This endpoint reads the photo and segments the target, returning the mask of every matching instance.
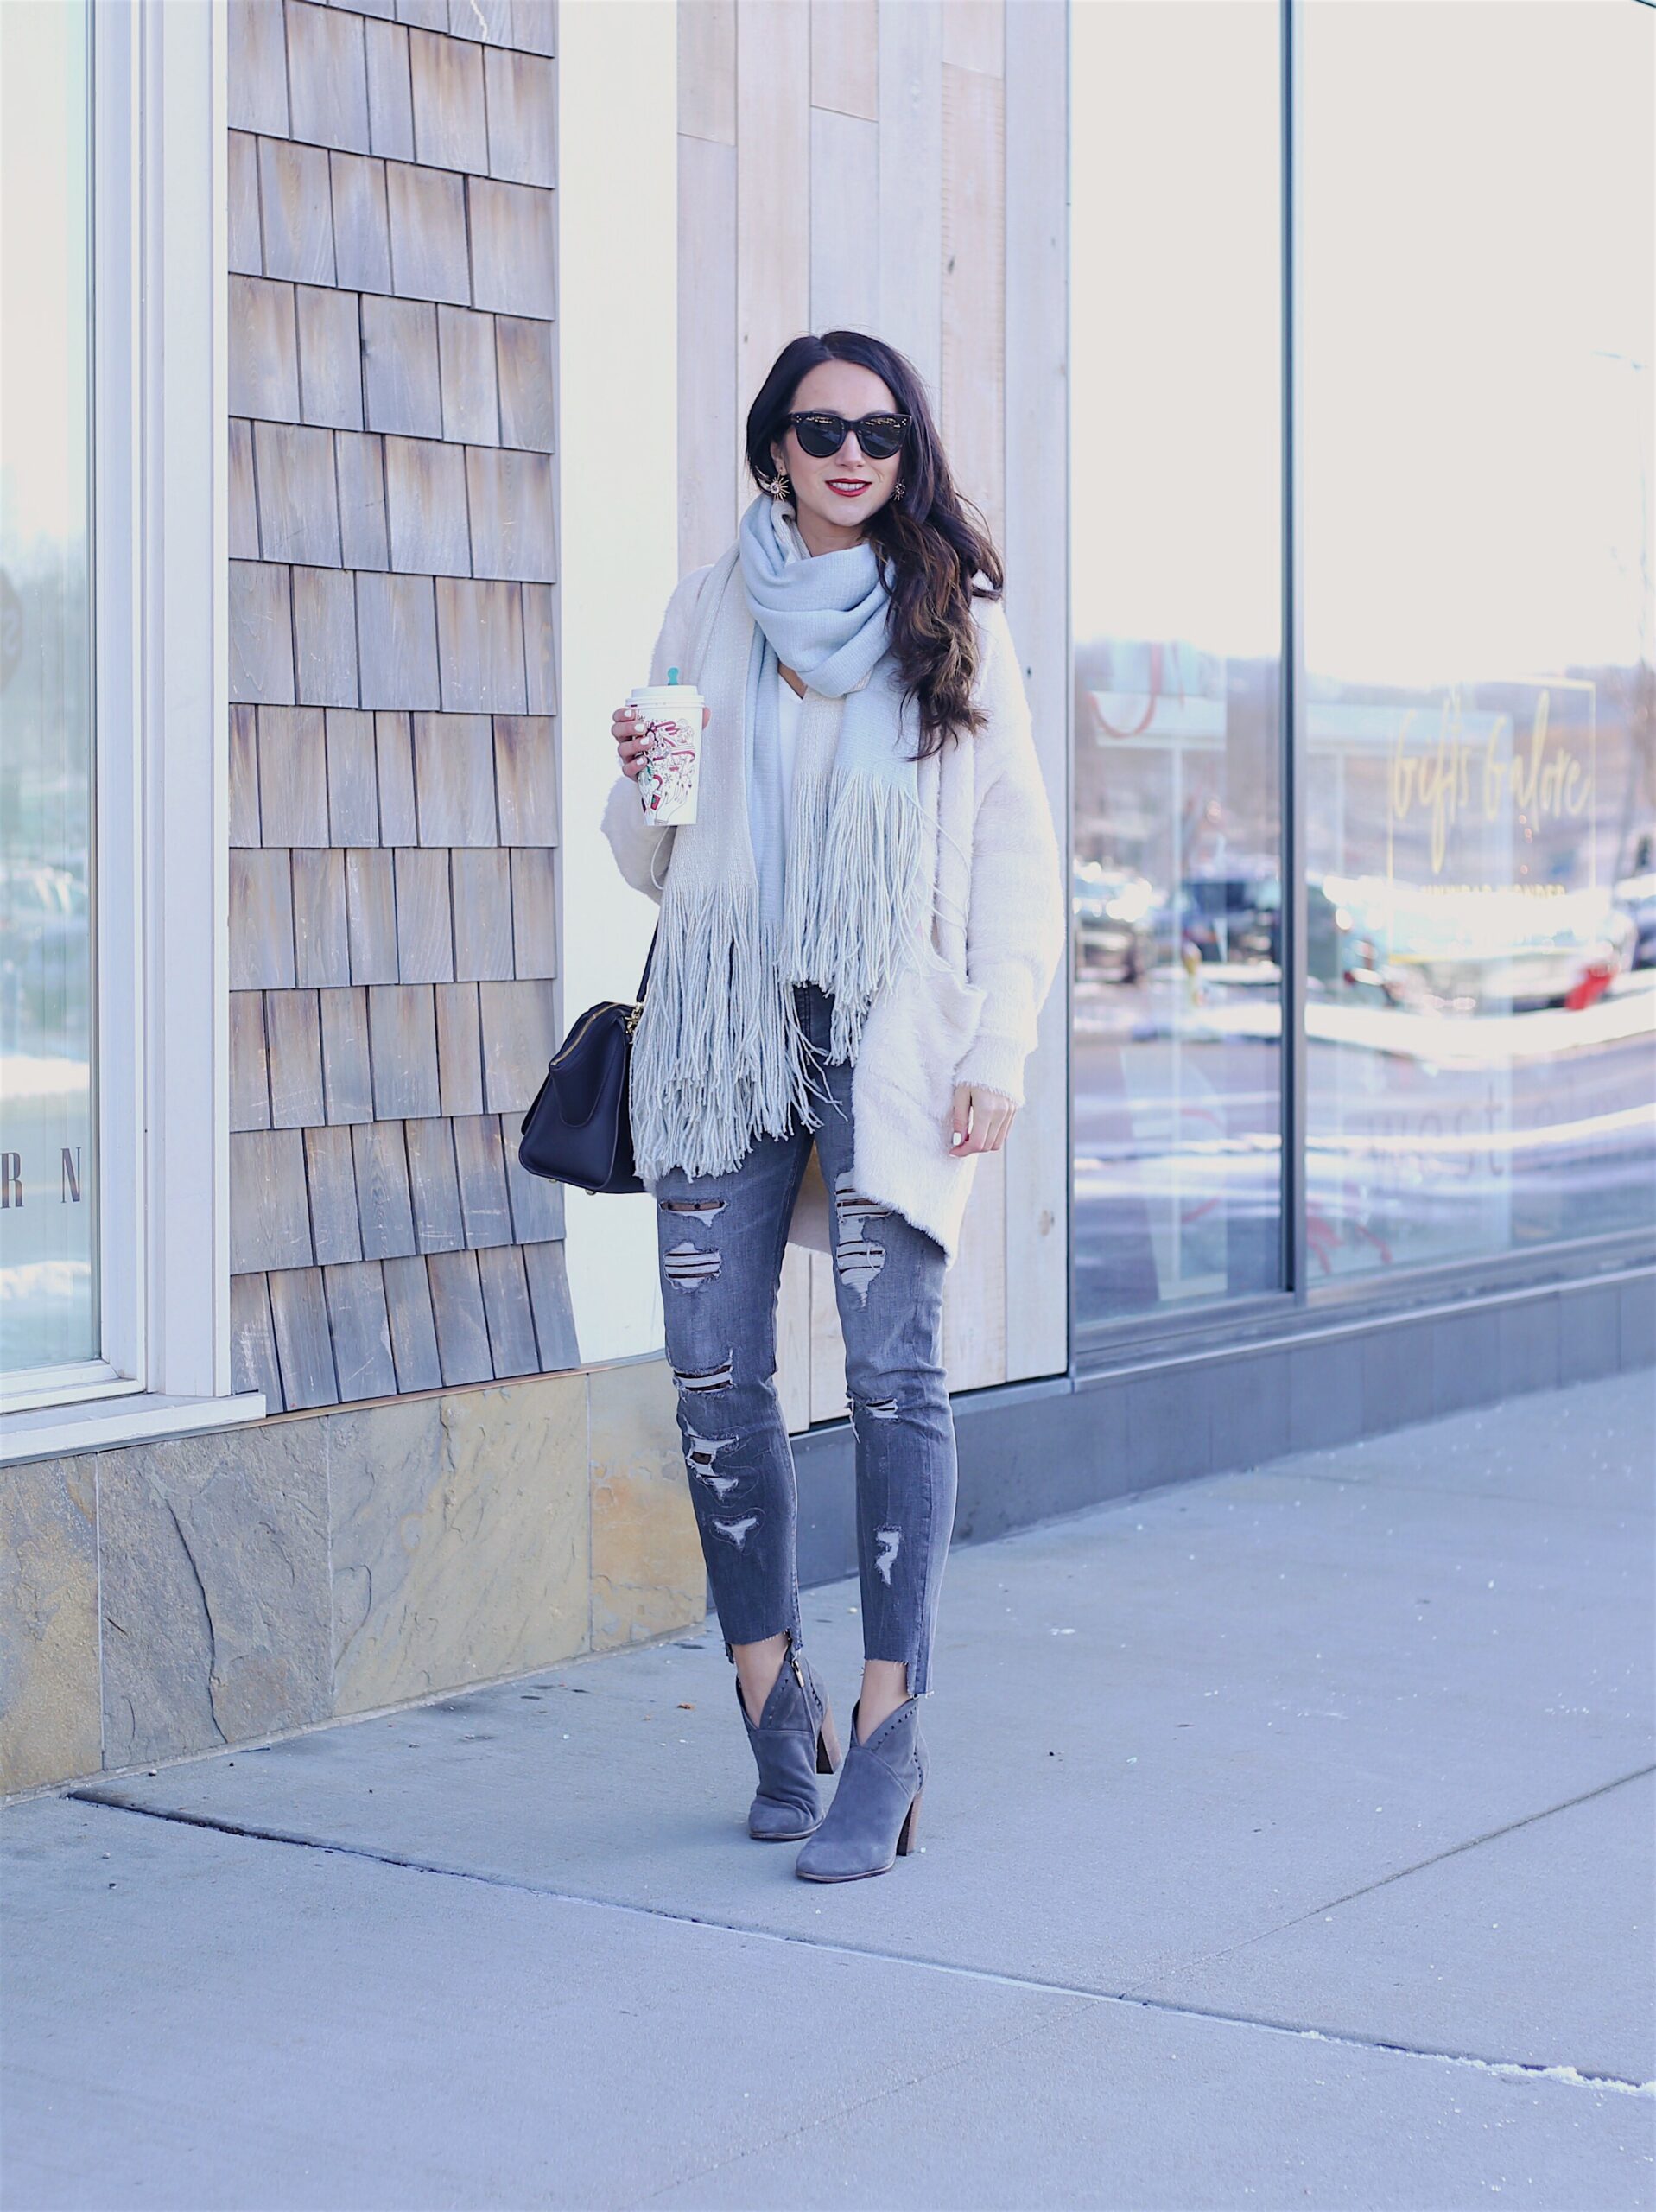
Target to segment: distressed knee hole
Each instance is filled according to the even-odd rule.
[[[733,1356],[718,1365],[704,1370],[682,1370],[676,1368],[672,1370],[676,1384],[681,1391],[693,1395],[720,1390],[730,1388],[733,1376]]]
[[[876,1530],[876,1541],[879,1548],[875,1561],[875,1570],[888,1586],[891,1583],[892,1567],[898,1557],[902,1540],[902,1532],[893,1526]]]
[[[726,1202],[720,1198],[702,1200],[659,1200],[661,1211],[690,1216],[701,1220],[709,1220],[722,1211]]]
[[[687,1455],[687,1463],[693,1476],[722,1503],[740,1479],[738,1476],[719,1473],[716,1464],[718,1452],[737,1441],[733,1438],[708,1438],[692,1432]]]
[[[667,1279],[686,1291],[693,1291],[703,1282],[719,1275],[721,1265],[721,1255],[716,1250],[707,1250],[688,1242],[671,1247],[664,1255],[663,1272]]]
[[[742,1516],[727,1520],[714,1517],[711,1524],[717,1534],[733,1546],[739,1552],[742,1550],[749,1535],[759,1524],[760,1516],[755,1512]]]

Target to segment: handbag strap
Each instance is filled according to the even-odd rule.
[[[654,958],[660,931],[660,925],[658,921],[651,940],[637,994],[637,1001],[641,1003],[644,997],[649,976]]]

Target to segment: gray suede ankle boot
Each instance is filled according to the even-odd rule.
[[[798,1855],[795,1871],[803,1878],[821,1881],[847,1880],[884,1872],[912,1849],[921,1795],[927,1772],[927,1756],[920,1732],[918,1700],[911,1696],[863,1740],[858,1738],[856,1707],[843,1771],[829,1810]]]
[[[738,1701],[758,1771],[758,1788],[749,1811],[749,1835],[762,1840],[796,1840],[812,1834],[822,1816],[815,1774],[834,1772],[840,1764],[840,1747],[826,1693],[813,1668],[790,1641],[777,1681],[768,1696],[757,1727],[749,1717],[739,1680],[735,1685]]]

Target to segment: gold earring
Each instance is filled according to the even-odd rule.
[[[785,471],[779,471],[773,480],[771,489],[773,496],[779,500],[790,500],[793,495],[792,486]]]

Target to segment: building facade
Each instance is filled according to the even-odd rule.
[[[782,343],[803,328],[869,327],[904,349],[928,383],[957,477],[993,528],[1073,900],[1072,950],[1007,1147],[981,1161],[945,1315],[961,1461],[961,1537],[1656,1357],[1656,710],[1649,548],[1652,346],[1648,10],[1503,10],[1497,61],[1394,10],[1002,0],[49,0],[7,13],[0,556],[0,1304],[4,1788],[25,1789],[319,1724],[682,1629],[706,1605],[665,1361],[651,1202],[565,1192],[520,1171],[515,1134],[551,1052],[583,1007],[632,993],[652,922],[600,836],[611,708],[640,677],[671,584],[728,543],[744,501],[744,411]],[[778,1380],[796,1453],[807,1580],[852,1567],[851,1441],[828,1260],[790,1251],[780,1286]],[[1403,124],[1407,181],[1374,192]]]

